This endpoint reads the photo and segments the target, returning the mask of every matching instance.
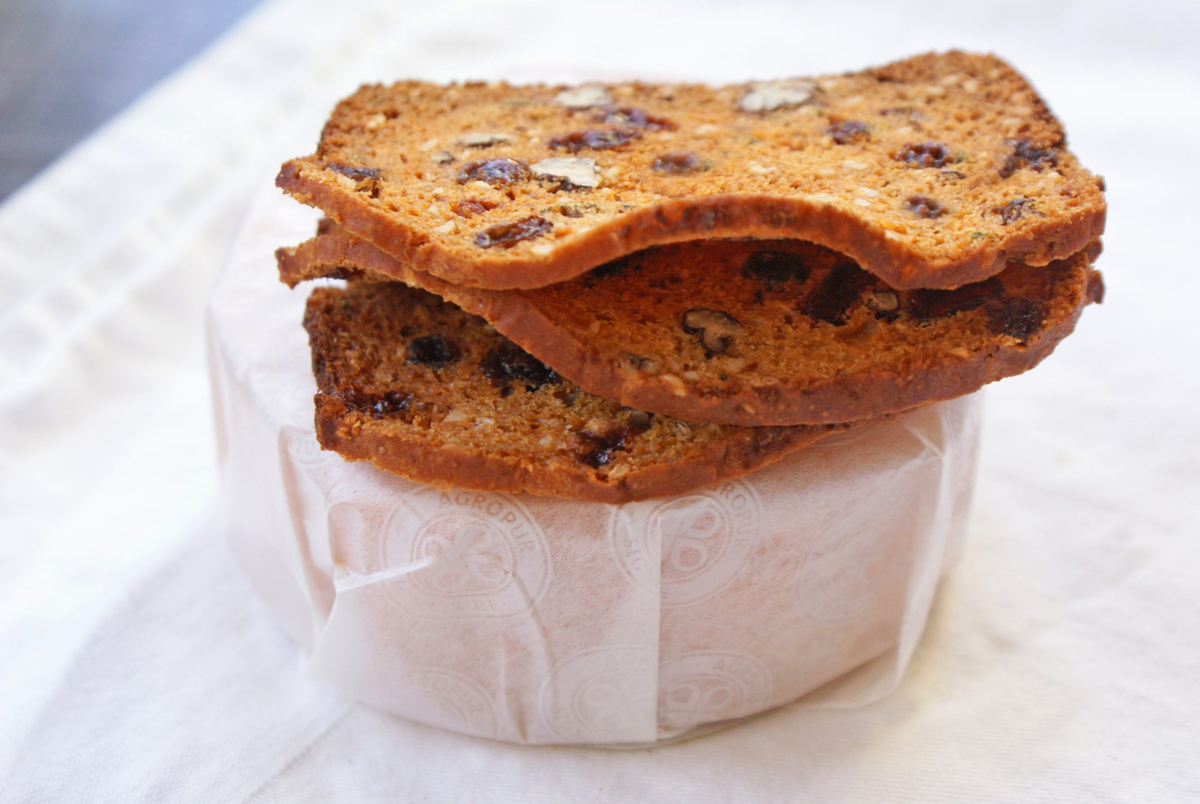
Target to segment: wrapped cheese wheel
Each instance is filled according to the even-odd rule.
[[[311,232],[312,218],[280,198],[265,195],[255,205],[211,297],[208,314],[210,362],[219,439],[224,521],[230,543],[268,608],[307,654],[306,672],[314,681],[403,717],[473,735],[529,744],[643,745],[691,736],[785,704],[857,706],[875,700],[895,687],[922,632],[934,591],[963,534],[972,488],[981,405],[977,395],[939,403],[820,440],[755,473],[677,496],[617,505],[426,486],[320,450],[313,429],[313,382],[301,317],[305,296],[276,281],[271,249]]]

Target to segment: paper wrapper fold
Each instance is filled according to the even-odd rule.
[[[936,584],[962,536],[970,500],[981,406],[977,396],[942,403],[823,440],[749,476],[668,498],[618,505],[428,487],[319,450],[313,429],[313,382],[301,318],[306,288],[290,291],[276,281],[271,251],[311,234],[311,216],[294,214],[285,201],[266,196],[257,202],[212,295],[209,310],[209,350],[220,450],[224,520],[233,548],[268,607],[308,654],[307,673],[315,680],[397,715],[473,735],[522,743],[635,745],[689,736],[794,701],[813,706],[857,706],[877,699],[895,687],[922,632]]]

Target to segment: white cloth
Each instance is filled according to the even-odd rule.
[[[1200,395],[1191,265],[1179,245],[1193,228],[1200,66],[1194,45],[1200,10],[1190,3],[895,4],[794,6],[780,4],[352,3],[275,0],[0,207],[0,801],[767,801],[891,800],[1194,801],[1200,794],[1200,696],[1199,471],[1200,420],[1190,407]],[[305,681],[298,655],[236,573],[215,521],[215,471],[202,333],[203,299],[255,187],[271,164],[309,149],[331,104],[362,81],[417,77],[735,79],[847,69],[950,45],[998,52],[1029,74],[1069,128],[1073,149],[1108,180],[1112,212],[1102,260],[1110,295],[1040,369],[997,385],[989,395],[975,513],[963,562],[939,595],[929,629],[899,690],[877,704],[853,711],[778,711],[740,727],[679,745],[638,752],[512,747],[419,726],[347,702]]]

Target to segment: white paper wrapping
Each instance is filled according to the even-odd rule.
[[[808,706],[855,706],[874,700],[893,689],[920,636],[937,581],[963,532],[971,492],[981,405],[975,396],[940,404],[823,440],[757,473],[674,497],[617,505],[429,487],[320,451],[312,428],[314,383],[301,316],[307,288],[290,291],[275,279],[272,249],[310,236],[313,216],[273,193],[259,198],[209,301],[210,362],[217,414],[225,526],[235,551],[267,605],[308,654],[309,677],[345,694],[408,718],[477,736],[524,743],[634,745],[679,738],[803,698]]]

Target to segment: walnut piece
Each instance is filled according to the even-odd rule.
[[[555,97],[555,101],[560,104],[572,109],[584,109],[608,105],[613,102],[611,97],[605,87],[598,85],[586,85],[578,87],[569,88],[559,92]]]
[[[811,100],[816,85],[811,81],[800,79],[793,79],[751,84],[749,91],[737,102],[740,109],[747,112],[762,112],[773,111],[780,108],[799,106]]]
[[[531,169],[537,178],[552,178],[562,180],[565,190],[573,187],[586,188],[593,188],[598,186],[600,182],[599,169],[595,160],[590,158],[576,157],[555,157],[542,160],[532,165]]]
[[[727,313],[706,308],[694,308],[687,311],[683,318],[683,328],[686,333],[699,335],[708,356],[725,353],[731,344],[735,335],[741,331],[741,324],[737,319]]]
[[[491,132],[471,132],[463,135],[457,138],[456,142],[459,146],[477,148],[487,147],[498,144],[510,142],[512,138],[507,134]]]

